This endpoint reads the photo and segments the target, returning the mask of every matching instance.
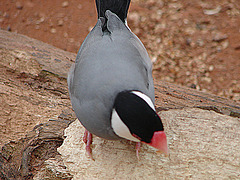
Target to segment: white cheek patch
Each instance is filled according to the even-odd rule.
[[[137,142],[140,142],[140,140],[134,137],[130,132],[128,128],[123,122],[118,115],[115,109],[113,109],[111,121],[112,125],[112,127],[115,133],[119,136],[126,139]]]
[[[138,91],[133,91],[131,92],[138,96],[142,99],[155,111],[155,109],[154,105],[149,97],[142,93]]]

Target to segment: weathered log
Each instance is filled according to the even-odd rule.
[[[165,126],[168,138],[169,146],[171,153],[169,159],[155,154],[154,150],[144,145],[140,153],[140,162],[136,157],[133,143],[126,141],[107,141],[94,136],[93,149],[93,155],[96,161],[91,161],[85,153],[85,147],[81,140],[83,132],[82,127],[77,120],[69,126],[75,119],[71,111],[64,112],[58,119],[39,124],[23,138],[9,142],[3,146],[0,152],[0,179],[14,179],[31,178],[40,179],[45,176],[51,179],[72,179],[84,179],[88,178],[103,179],[111,179],[115,178],[124,179],[161,179],[191,178],[195,179],[214,178],[228,178],[237,179],[240,175],[239,171],[240,167],[240,156],[239,152],[240,146],[240,104],[231,100],[205,93],[196,90],[161,81],[155,81],[156,101],[156,107]],[[66,85],[66,78],[68,70],[76,55],[72,53],[66,52],[49,45],[25,36],[0,30],[0,47],[1,69],[7,68],[20,73],[24,72],[29,75],[28,78],[34,80],[44,72],[50,73],[46,76],[41,77],[53,82],[64,82]],[[55,83],[54,88],[45,86],[44,91],[50,91],[56,94],[67,91],[67,87],[60,87]],[[67,127],[66,134],[67,138],[64,140],[63,132]],[[32,97],[28,97],[27,101],[31,101]],[[17,86],[12,86],[15,88],[22,88]],[[67,102],[70,108],[69,98]],[[37,88],[32,88],[35,92]],[[4,88],[1,93],[5,93]],[[57,147],[61,154],[57,152]]]
[[[144,144],[141,149],[139,160],[137,159],[135,149],[135,143],[131,143],[127,141],[109,141],[94,137],[92,149],[94,161],[88,158],[85,152],[85,145],[81,140],[84,129],[77,120],[68,127],[65,132],[66,138],[63,144],[58,150],[62,156],[64,163],[69,170],[74,175],[74,179],[124,179],[239,179],[240,173],[240,154],[239,150],[240,146],[240,122],[238,118],[234,118],[226,115],[222,115],[213,111],[204,110],[197,108],[183,108],[182,110],[174,109],[159,112],[160,117],[162,118],[167,136],[170,153],[170,157],[166,157],[156,154],[155,150]]]
[[[61,77],[66,78],[71,64],[75,60],[76,54],[72,53],[59,49],[53,46],[42,42],[17,33],[11,33],[7,31],[0,30],[0,52],[1,64],[2,64],[12,69],[17,71],[29,73],[34,75],[38,75],[42,71],[50,72]]]
[[[204,93],[200,91],[193,89],[181,86],[180,86],[162,81],[155,81],[156,101],[157,110],[159,111],[164,110],[175,109],[179,109],[187,107],[194,108],[199,108],[205,110],[212,110],[218,113],[228,115],[234,117],[240,117],[240,104],[234,101],[214,95],[208,93]]]
[[[57,120],[50,120],[46,123],[42,123],[35,126],[33,130],[27,133],[25,138],[21,138],[20,140],[16,141],[12,141],[3,146],[0,152],[0,179],[32,179],[34,175],[40,172],[46,176],[44,177],[49,177],[52,172],[45,173],[46,168],[49,164],[49,161],[56,161],[56,159],[59,159],[58,169],[58,173],[55,174],[55,178],[62,178],[71,179],[72,175],[67,171],[63,165],[61,165],[61,158],[55,156],[59,155],[58,154],[57,149],[63,142],[64,138],[64,131],[68,126],[71,123],[76,119],[75,115],[70,111],[66,110],[59,116]]]

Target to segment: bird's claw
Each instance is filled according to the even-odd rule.
[[[94,160],[92,156],[92,151],[91,147],[92,141],[92,135],[89,131],[85,130],[83,138],[83,141],[86,145],[86,151],[89,157],[93,160]]]
[[[91,143],[92,145],[92,135],[89,131],[85,130],[83,138],[83,141],[86,145],[86,151],[89,157],[93,160],[94,160],[92,154]],[[141,147],[141,142],[137,142],[136,145],[136,154],[138,161],[139,159],[139,154]]]

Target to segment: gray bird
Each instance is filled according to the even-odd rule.
[[[152,75],[152,63],[144,46],[138,38],[128,27],[126,21],[130,0],[96,0],[96,4],[98,15],[98,20],[95,26],[88,35],[82,44],[76,58],[75,64],[71,67],[68,78],[68,84],[70,97],[72,105],[77,117],[86,130],[83,139],[86,144],[86,150],[92,159],[90,144],[92,143],[92,134],[105,139],[114,140],[125,139],[137,142],[136,151],[137,149],[137,157],[140,146],[140,142],[146,143],[167,154],[168,152],[166,136],[164,132],[164,128],[160,118],[156,112],[154,106],[154,87]]]

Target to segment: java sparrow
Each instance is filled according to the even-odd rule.
[[[76,58],[75,64],[71,68],[68,77],[68,84],[71,103],[77,117],[86,130],[83,138],[86,145],[87,154],[92,158],[91,152],[92,134],[105,139],[112,140],[126,139],[137,142],[137,157],[141,142],[145,143],[167,154],[168,154],[167,140],[163,125],[160,118],[156,112],[154,105],[154,87],[152,75],[152,63],[144,46],[138,38],[128,27],[126,21],[130,0],[96,0],[96,4],[98,15],[98,20],[95,26],[88,35],[82,44]]]

